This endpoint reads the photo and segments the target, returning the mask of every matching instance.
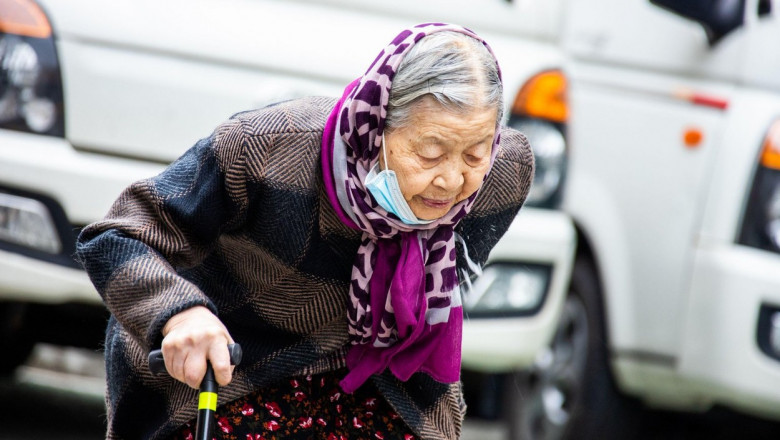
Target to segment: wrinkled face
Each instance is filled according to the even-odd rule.
[[[404,197],[414,214],[421,220],[432,220],[442,217],[457,203],[467,198],[478,190],[489,167],[492,143],[495,133],[497,112],[495,108],[476,111],[463,115],[448,112],[431,98],[424,98],[414,107],[409,124],[385,133],[385,147],[387,151],[387,165],[380,150],[380,168],[394,170]]]

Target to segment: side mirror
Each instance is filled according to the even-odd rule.
[[[744,24],[745,8],[745,0],[649,0],[652,4],[699,23],[704,29],[710,46],[717,44],[723,37]]]

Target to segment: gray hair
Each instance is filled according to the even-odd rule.
[[[415,44],[403,59],[393,80],[386,119],[386,129],[390,132],[409,123],[414,106],[424,97],[429,96],[433,98],[448,111],[463,114],[493,107],[497,108],[497,122],[501,121],[503,116],[503,90],[495,59],[480,41],[459,32],[443,31],[425,37]]]

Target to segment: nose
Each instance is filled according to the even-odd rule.
[[[451,193],[461,187],[465,180],[463,171],[459,166],[448,163],[443,165],[441,169],[437,174],[432,183],[436,186],[450,193]]]

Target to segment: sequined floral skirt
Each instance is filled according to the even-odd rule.
[[[262,389],[217,408],[215,432],[215,439],[237,440],[316,439],[333,440],[376,439],[389,439],[412,440],[417,438],[369,381],[353,394],[345,394],[337,383],[347,373],[344,369],[319,375],[296,377],[272,387]],[[193,419],[171,438],[177,440],[192,440],[196,423]]]

